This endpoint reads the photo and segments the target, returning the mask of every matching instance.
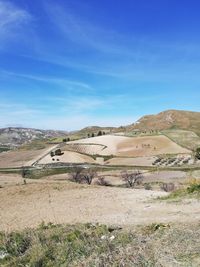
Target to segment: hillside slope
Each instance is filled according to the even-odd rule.
[[[18,146],[29,143],[35,140],[42,140],[55,137],[66,134],[66,132],[60,131],[47,130],[43,130],[28,128],[22,128],[11,127],[7,128],[4,128],[0,129],[0,145],[5,145],[13,147]]]
[[[149,129],[156,130],[177,129],[189,130],[194,132],[200,135],[200,112],[183,111],[175,110],[167,110],[155,115],[149,115],[145,116],[140,119],[135,123],[126,127],[126,130],[136,130],[136,129],[144,131],[145,130],[151,130]]]

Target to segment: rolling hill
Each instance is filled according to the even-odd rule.
[[[42,130],[29,128],[25,128],[7,127],[9,128],[4,128],[0,129],[0,145],[8,146],[13,147],[18,146],[29,143],[36,140],[43,140],[51,138],[54,138],[62,135],[66,135],[66,132],[62,131],[46,130]]]
[[[61,141],[65,137],[70,137],[70,139],[74,140],[82,138],[86,138],[94,134],[96,137],[99,131],[109,134],[120,132],[129,132],[138,130],[141,131],[146,131],[155,130],[162,131],[172,129],[186,130],[195,133],[200,136],[200,112],[183,111],[175,110],[167,110],[155,115],[147,115],[140,118],[137,122],[127,126],[122,126],[117,128],[113,127],[106,127],[94,126],[86,127],[78,131],[71,132],[48,130],[44,130],[28,128],[17,128],[13,127],[5,128],[0,129],[0,145],[13,147],[18,146],[29,143],[36,140],[45,140],[53,138],[60,138]]]
[[[173,110],[167,110],[155,115],[148,115],[141,118],[135,123],[130,125],[126,127],[126,131],[134,130],[138,130],[143,131],[152,129],[153,130],[158,130],[160,131],[170,129],[179,129],[192,131],[199,135],[200,135],[200,112],[185,111]]]

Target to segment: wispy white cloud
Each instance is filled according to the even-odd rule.
[[[176,43],[169,40],[162,41],[158,39],[147,36],[136,34],[127,34],[106,28],[100,23],[89,20],[88,16],[81,11],[74,8],[74,6],[68,2],[63,6],[59,3],[52,1],[45,4],[45,9],[55,28],[54,30],[59,33],[60,42],[57,42],[57,46],[61,52],[56,53],[52,53],[50,46],[43,45],[41,40],[41,45],[37,52],[39,53],[39,60],[43,60],[48,62],[66,67],[80,70],[84,72],[95,74],[95,75],[121,79],[128,79],[131,81],[167,81],[170,79],[175,80],[180,78],[184,70],[189,76],[188,69],[191,64],[189,60],[194,49],[194,56],[200,51],[196,45],[180,42]],[[76,51],[80,58],[76,54],[74,58],[69,54]],[[89,57],[84,56],[84,51],[89,52]],[[69,47],[69,53],[62,47]]]
[[[122,42],[125,37],[121,35],[116,32],[117,31],[105,29],[89,21],[84,17],[84,18],[74,13],[73,8],[70,7],[69,3],[65,7],[65,9],[60,5],[54,2],[53,4],[52,2],[45,5],[46,11],[50,19],[54,24],[56,28],[61,34],[64,39],[72,42],[79,46],[84,47],[88,47],[95,50],[108,54],[114,54],[127,55],[131,56],[131,55],[135,54],[134,51],[129,50],[127,46],[122,47]],[[116,44],[121,42],[120,46]]]
[[[0,74],[4,75],[11,76],[28,79],[29,80],[33,80],[41,82],[49,83],[53,83],[62,86],[66,86],[66,85],[74,87],[79,87],[85,89],[92,90],[92,87],[88,84],[80,81],[76,81],[65,78],[61,78],[49,76],[36,75],[12,72],[3,70],[0,70]]]
[[[0,38],[1,42],[5,41],[8,39],[6,38],[11,38],[14,36],[16,36],[19,29],[19,28],[31,20],[31,16],[27,11],[20,8],[16,6],[12,3],[8,1],[4,1],[0,0]]]

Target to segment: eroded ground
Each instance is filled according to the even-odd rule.
[[[140,189],[132,189],[116,187],[105,187],[94,185],[89,186],[77,184],[67,181],[68,176],[65,174],[48,177],[38,180],[27,180],[27,184],[23,186],[23,179],[18,175],[7,175],[1,174],[0,179],[1,183],[0,194],[0,230],[10,231],[16,229],[22,229],[26,227],[34,227],[42,222],[65,223],[73,224],[79,222],[83,223],[88,222],[97,222],[107,224],[128,225],[149,224],[155,222],[161,222],[165,223],[176,222],[196,222],[200,220],[199,205],[199,200],[187,200],[180,202],[169,202],[158,200],[154,200],[159,196],[164,196],[168,194],[164,192]],[[177,179],[187,179],[182,173],[177,173]],[[168,175],[163,173],[166,179],[173,179],[174,175]],[[116,173],[112,173],[110,179],[112,180]],[[154,179],[149,173],[149,180]],[[107,172],[107,179],[109,174]]]

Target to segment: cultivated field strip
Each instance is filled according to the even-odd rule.
[[[102,152],[106,147],[105,145],[97,144],[92,144],[94,143],[89,144],[77,143],[72,143],[70,144],[65,144],[67,145],[62,148],[63,151],[72,151],[84,154],[92,155],[101,154]]]

